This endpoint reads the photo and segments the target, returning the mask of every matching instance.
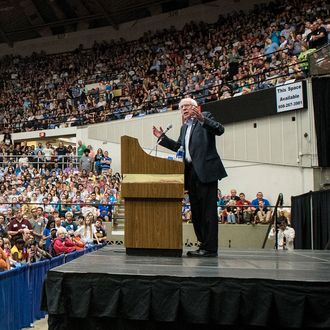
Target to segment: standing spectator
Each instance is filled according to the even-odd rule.
[[[78,140],[77,152],[78,160],[79,161],[82,156],[83,155],[86,148],[86,147],[82,142],[81,140]]]
[[[87,148],[91,151],[90,152],[89,156],[93,158],[95,157],[95,152],[92,146],[90,144],[86,146],[88,147]]]
[[[53,154],[53,148],[52,148],[50,143],[47,143],[45,149],[44,147],[43,151],[45,158],[45,160],[48,165],[49,166],[51,162]]]
[[[0,214],[0,237],[6,237],[7,235],[7,226],[5,224],[5,217],[1,212]]]
[[[111,168],[112,158],[108,156],[108,151],[104,151],[104,155],[101,159],[101,165],[102,173],[107,173],[109,172]]]
[[[79,161],[80,169],[82,171],[84,170],[88,173],[93,171],[93,160],[89,155],[90,151],[89,149],[85,149],[83,154]]]
[[[98,175],[100,175],[102,171],[101,161],[103,158],[104,157],[103,152],[101,148],[100,147],[97,151],[97,152],[94,158],[95,165],[95,169]]]
[[[43,232],[43,236],[44,246],[45,251],[49,251],[49,249],[51,242],[52,239],[51,234],[51,230],[55,228],[55,221],[53,220],[49,220]]]
[[[59,163],[61,169],[63,169],[66,161],[67,148],[65,147],[63,142],[60,142],[58,148],[55,149],[57,155],[57,159]]]
[[[8,234],[14,239],[21,238],[24,230],[26,228],[30,230],[32,233],[32,226],[30,222],[26,219],[23,218],[21,213],[17,212],[16,217],[9,223],[8,228]]]
[[[33,214],[32,218],[30,218],[30,222],[32,226],[33,234],[35,238],[35,239],[38,243],[42,238],[43,236],[43,232],[45,228],[47,223],[47,219],[44,217],[43,210],[44,212],[43,207],[40,206],[36,208],[36,212],[34,213]],[[23,219],[26,218],[27,220],[28,216],[27,215],[23,215]]]

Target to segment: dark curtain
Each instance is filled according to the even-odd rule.
[[[313,96],[314,108],[315,124],[317,140],[318,160],[320,167],[330,167],[330,147],[329,149],[330,141],[330,82],[330,78],[326,77],[327,78],[313,78],[312,83]]]
[[[314,249],[322,249],[329,248],[330,230],[330,190],[323,191],[313,192],[312,197],[313,217],[314,243]]]
[[[295,196],[291,197],[291,207],[292,205],[291,214],[291,218],[292,226],[295,230],[296,235],[295,238],[295,249],[311,249],[312,245],[311,230],[311,208],[310,201],[312,193],[310,192],[299,196]]]

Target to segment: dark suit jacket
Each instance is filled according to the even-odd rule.
[[[194,120],[190,136],[189,149],[195,171],[200,181],[206,183],[217,181],[227,176],[226,172],[216,149],[215,137],[216,135],[221,136],[224,132],[224,128],[220,123],[216,121],[211,113],[207,112],[203,112],[204,117],[205,119],[203,124],[202,124],[196,120]],[[181,128],[179,139],[176,142],[165,135],[159,144],[175,152],[179,149],[181,145],[185,148],[185,135],[188,126],[185,123]]]

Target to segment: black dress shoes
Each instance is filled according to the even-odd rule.
[[[205,249],[199,249],[195,251],[188,251],[187,254],[188,257],[216,257],[218,256],[217,252],[204,250]]]

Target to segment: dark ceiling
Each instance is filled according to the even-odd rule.
[[[0,0],[0,43],[7,43],[9,46],[18,41],[89,29],[107,26],[111,26],[118,29],[122,23],[147,17],[167,12],[210,1],[211,0],[178,0],[174,1],[164,0],[78,0]]]

